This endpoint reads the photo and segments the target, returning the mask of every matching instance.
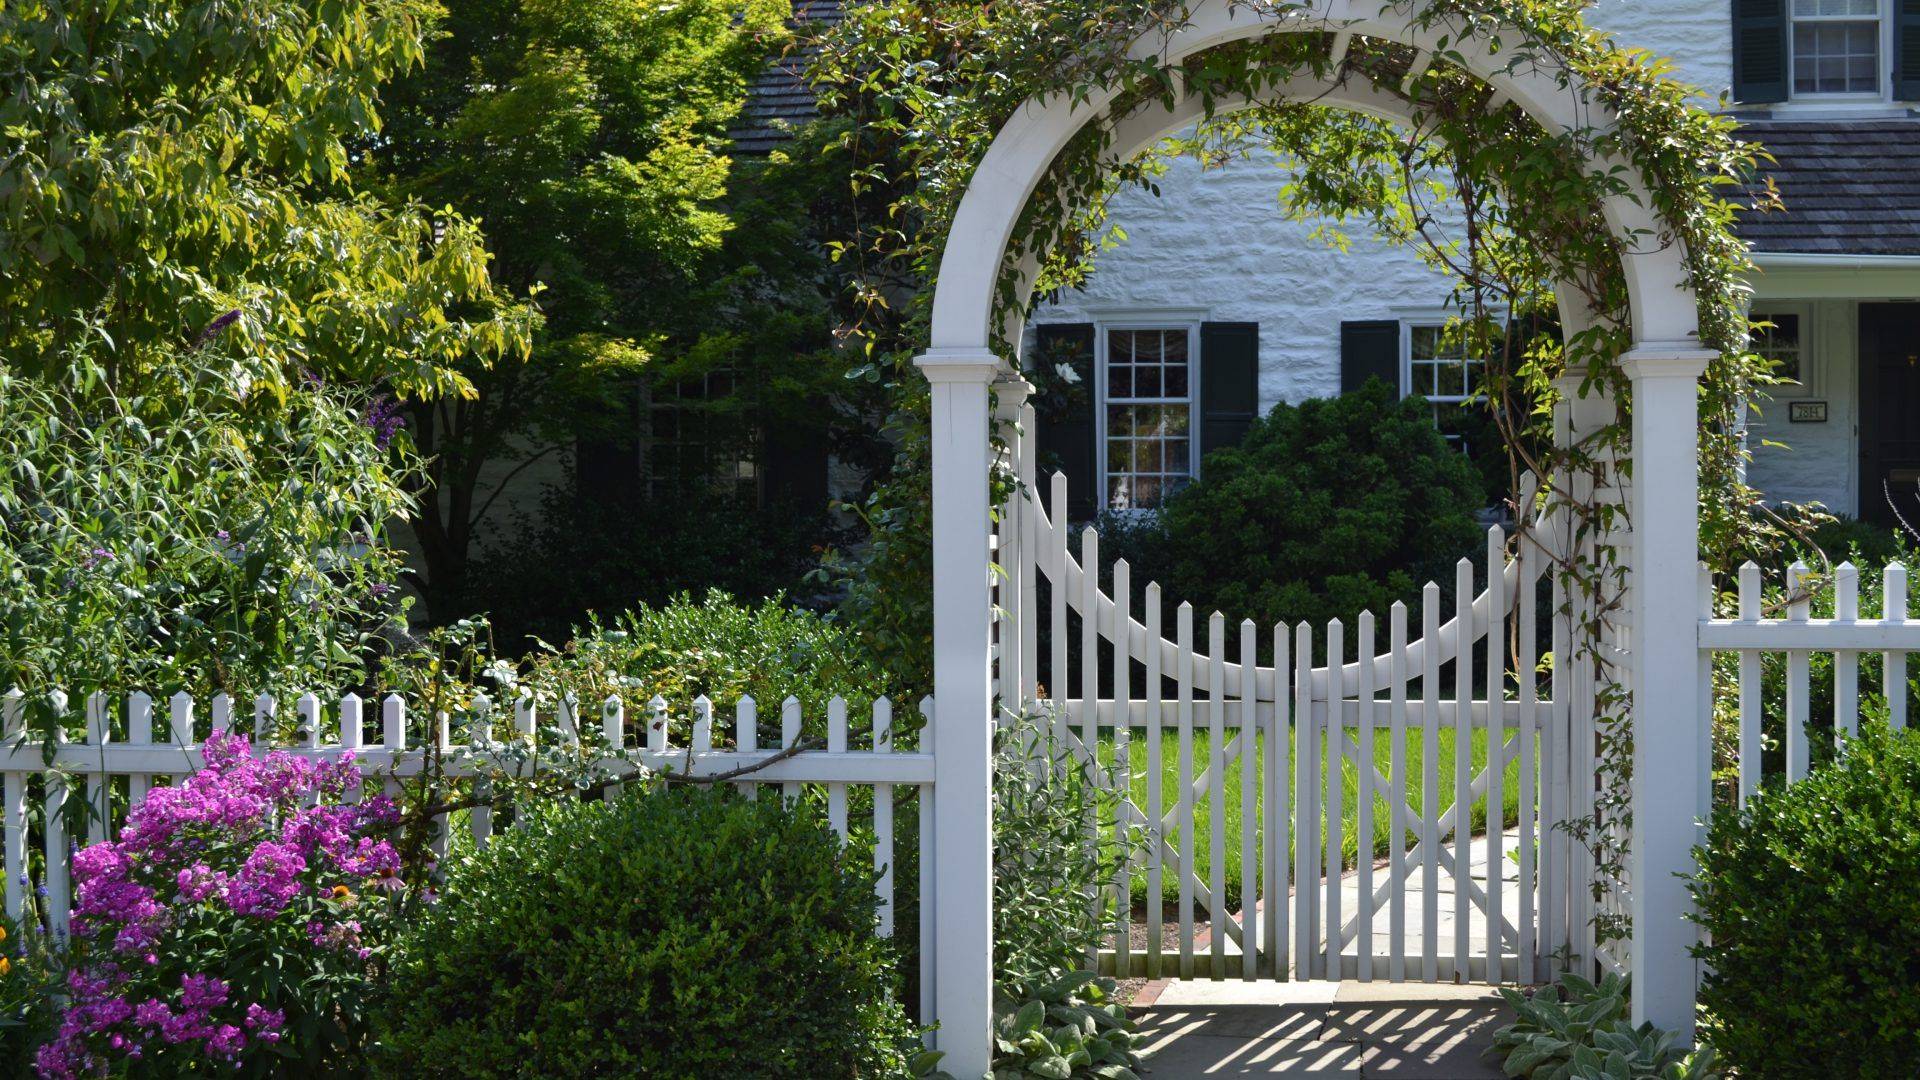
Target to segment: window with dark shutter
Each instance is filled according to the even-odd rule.
[[[1787,0],[1732,0],[1733,94],[1736,101],[1747,104],[1768,104],[1788,101],[1789,96]]]
[[[1221,447],[1238,444],[1247,434],[1258,414],[1259,402],[1259,327],[1257,323],[1205,323],[1201,329],[1201,453],[1203,457]]]
[[[767,506],[779,506],[809,514],[825,511],[830,501],[829,468],[830,462],[830,439],[828,431],[810,426],[800,427],[789,424],[769,427],[764,437],[763,491],[762,500]],[[827,403],[819,402],[815,415],[829,415]]]
[[[1341,393],[1351,393],[1363,387],[1370,378],[1378,378],[1393,390],[1396,397],[1400,394],[1401,325],[1397,320],[1345,321],[1341,325]]]
[[[1095,349],[1095,327],[1089,323],[1036,325],[1035,353],[1026,366],[1042,372],[1042,383],[1058,386],[1058,392],[1050,393],[1035,402],[1036,444],[1043,483],[1050,484],[1049,473],[1061,470],[1068,478],[1069,517],[1078,521],[1089,520],[1099,512],[1094,387]],[[1069,378],[1062,368],[1073,373]]]

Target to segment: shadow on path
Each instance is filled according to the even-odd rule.
[[[1477,1080],[1504,1076],[1495,1061],[1483,1055],[1496,1029],[1512,1019],[1504,1003],[1487,988],[1418,984],[1173,982],[1154,1004],[1134,1009],[1151,1056],[1145,1062],[1153,1080],[1176,1080],[1220,1076],[1340,1076],[1420,1078],[1424,1080]]]

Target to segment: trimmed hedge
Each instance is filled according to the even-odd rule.
[[[1484,548],[1483,531],[1475,516],[1489,501],[1473,464],[1435,429],[1430,405],[1418,397],[1399,400],[1388,386],[1374,379],[1361,389],[1335,398],[1280,405],[1255,424],[1242,443],[1209,453],[1198,480],[1169,499],[1159,515],[1127,521],[1109,519],[1102,524],[1110,556],[1130,559],[1136,581],[1158,580],[1175,601],[1191,601],[1200,617],[1215,610],[1265,626],[1352,618],[1365,609],[1383,617],[1395,601],[1415,602],[1424,581],[1452,582],[1454,561]]]
[[[1738,812],[1719,813],[1711,825],[1694,889],[1699,921],[1712,941],[1695,952],[1707,965],[1700,998],[1709,1015],[1702,1031],[1740,1076],[1752,1078],[1912,1077],[1920,1056],[1920,732],[1891,733],[1872,724],[1833,762],[1790,787],[1769,787]]]
[[[750,802],[730,790],[668,788],[628,793],[611,801],[560,804],[534,814],[525,827],[500,832],[485,850],[450,865],[443,894],[404,941],[393,977],[382,1069],[393,1076],[875,1077],[907,1075],[919,1041],[896,998],[892,946],[876,937],[870,856],[838,841],[807,814],[788,812],[777,797]]]

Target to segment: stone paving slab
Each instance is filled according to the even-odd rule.
[[[1133,1010],[1140,1021],[1151,1080],[1185,1080],[1219,1076],[1330,1076],[1397,1077],[1409,1080],[1480,1080],[1503,1075],[1484,1054],[1494,1030],[1509,1020],[1505,1004],[1487,988],[1419,984],[1175,982],[1151,1005]]]

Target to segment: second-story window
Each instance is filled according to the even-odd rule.
[[[1878,95],[1881,91],[1881,0],[1792,0],[1792,74],[1794,95]]]

